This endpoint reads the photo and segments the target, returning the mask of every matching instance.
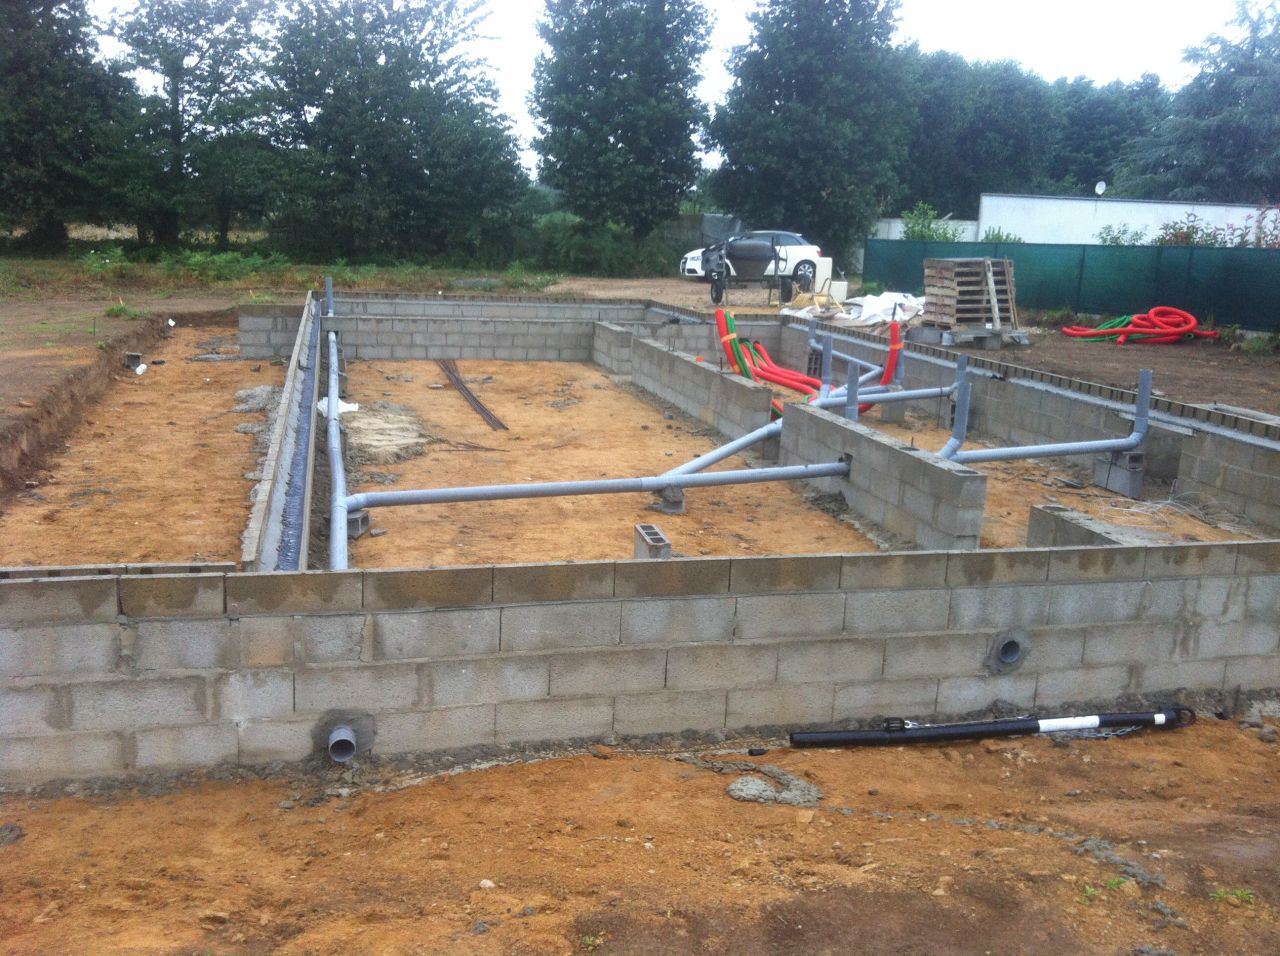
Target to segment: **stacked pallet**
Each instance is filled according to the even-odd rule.
[[[923,320],[926,324],[948,329],[965,328],[977,331],[990,325],[992,330],[1018,329],[1013,262],[1007,259],[928,259],[924,261],[926,299]]]

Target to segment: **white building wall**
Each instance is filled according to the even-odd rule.
[[[876,239],[899,240],[904,238],[904,221],[900,218],[883,218],[877,221],[875,230],[871,237]],[[968,242],[978,241],[980,236],[978,221],[968,220],[948,220],[949,225],[963,227],[957,241]]]
[[[980,236],[992,227],[1017,236],[1029,243],[1094,244],[1101,229],[1106,226],[1145,230],[1147,239],[1151,239],[1165,223],[1186,218],[1191,212],[1208,225],[1216,227],[1245,225],[1247,217],[1257,215],[1257,206],[1116,199],[982,194],[976,234]],[[877,238],[899,238],[882,236],[877,229]]]

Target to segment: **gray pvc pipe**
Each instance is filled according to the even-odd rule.
[[[859,395],[864,403],[869,402],[877,404],[888,402],[918,400],[948,396],[955,391],[956,385],[897,392],[873,392],[866,390],[859,390]],[[824,408],[844,407],[846,403],[846,395],[833,395],[809,403],[817,407]]]
[[[334,727],[329,735],[327,746],[328,756],[337,763],[347,763],[353,759],[357,751],[357,742],[355,730],[349,725],[341,724]]]
[[[331,476],[329,562],[331,570],[347,570],[349,558],[347,534],[348,497],[347,493],[339,417],[339,364],[336,332],[329,331],[328,336],[329,368],[328,373],[328,392],[326,406],[327,430],[327,447]]]
[[[619,493],[658,492],[666,488],[708,487],[848,475],[850,465],[847,461],[829,463],[689,474],[594,480],[463,487],[362,493],[348,496],[345,501],[346,509],[553,497]]]
[[[672,476],[696,473],[740,451],[780,434],[782,430],[782,421],[778,420],[754,430],[732,441],[664,473],[665,476]]]
[[[331,276],[326,276],[324,281],[325,291],[325,301],[326,315],[330,317],[334,316],[334,291],[333,280]]]
[[[1149,429],[1149,413],[1152,382],[1152,373],[1150,369],[1142,369],[1135,407],[1135,423],[1131,434],[1127,438],[1019,446],[1004,448],[954,452],[949,458],[958,463],[1052,457],[1115,451],[1127,451],[1138,447],[1144,441]],[[967,428],[967,400],[964,404],[965,410],[965,424]],[[944,448],[944,452],[955,439],[955,434]],[[957,410],[957,422],[961,421],[959,404]]]

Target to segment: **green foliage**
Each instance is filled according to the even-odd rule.
[[[1200,72],[1173,97],[1172,110],[1150,135],[1138,143],[1126,172],[1125,189],[1133,194],[1161,198],[1251,203],[1280,195],[1280,90],[1280,4],[1249,4],[1240,0],[1236,20],[1241,35],[1236,39],[1213,35],[1201,46],[1188,51],[1187,58]]]
[[[278,254],[272,254],[264,257],[257,254],[230,251],[217,253],[203,250],[185,250],[162,254],[160,264],[169,274],[203,283],[221,282],[246,278],[289,265],[288,259]]]
[[[1234,889],[1230,890],[1219,890],[1214,892],[1211,898],[1216,901],[1235,900],[1248,904],[1252,904],[1256,899],[1256,895],[1253,890],[1245,889]]]
[[[1015,244],[1025,242],[1022,238],[1014,234],[1005,231],[998,227],[988,227],[984,232],[981,238],[981,242],[996,243],[1011,243]]]
[[[520,260],[547,271],[606,277],[635,277],[669,275],[682,250],[656,236],[637,240],[628,230],[617,224],[597,225],[589,223],[568,212],[556,212],[540,217],[520,240],[517,247]]]
[[[733,62],[734,84],[708,127],[710,144],[721,151],[725,159],[713,182],[713,192],[722,207],[759,226],[800,230],[843,266],[853,243],[865,236],[885,205],[899,190],[898,170],[906,164],[907,129],[902,119],[912,110],[897,70],[898,59],[890,46],[896,6],[895,0],[770,0],[750,16],[754,32],[748,45],[736,51]]]
[[[258,77],[257,62],[261,56],[255,31],[262,5],[254,0],[141,0],[130,13],[114,22],[114,35],[129,48],[128,64],[162,77],[162,94],[150,97],[133,149],[137,173],[148,179],[148,190],[129,194],[132,216],[141,230],[163,245],[176,245],[192,189],[191,170],[198,167],[212,179],[197,178],[200,189],[217,188],[218,168],[231,155],[217,148],[219,138],[234,136],[250,120],[252,96]]]
[[[1270,355],[1280,351],[1280,333],[1268,333],[1241,338],[1231,346],[1251,355]]]
[[[82,0],[51,3],[38,0],[9,0],[0,11],[0,229],[26,228],[28,245],[37,248],[60,247],[67,241],[67,223],[97,220],[100,210],[100,195],[104,187],[102,163],[113,147],[113,130],[127,104],[128,84],[118,73],[94,61],[93,25]]]
[[[144,313],[128,306],[121,301],[116,304],[109,307],[104,311],[104,315],[113,318],[122,318],[135,319],[141,317]]]
[[[1122,224],[1118,226],[1107,225],[1102,227],[1096,235],[1097,243],[1104,245],[1145,245],[1150,243],[1147,237],[1146,230]]]
[[[434,3],[379,0],[331,0],[325,4],[290,3],[270,70],[275,85],[276,137],[286,146],[283,188],[293,199],[272,220],[272,239],[296,256],[427,256],[450,250],[457,256],[504,258],[510,254],[511,210],[527,187],[510,130],[489,105],[493,91],[460,50],[475,37],[481,15],[478,0],[442,0]]]
[[[961,226],[939,219],[936,210],[922,200],[912,208],[901,213],[903,224],[903,239],[913,241],[958,242],[964,230]]]
[[[1263,205],[1240,226],[1213,226],[1193,213],[1189,213],[1182,219],[1169,222],[1162,226],[1155,239],[1156,244],[1280,249],[1280,205]]]
[[[546,16],[538,29],[549,50],[537,59],[533,100],[540,134],[534,145],[541,157],[541,177],[547,184],[563,191],[565,206],[596,227],[617,221],[640,240],[677,213],[700,168],[693,139],[706,114],[696,95],[696,64],[707,48],[708,16],[699,0],[670,4],[641,0],[546,0]]]
[[[89,275],[104,279],[127,279],[135,270],[122,247],[117,244],[92,249],[80,257],[80,263]]]

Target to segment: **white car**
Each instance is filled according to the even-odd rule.
[[[772,230],[756,230],[733,238],[770,241],[776,247],[779,255],[778,270],[784,275],[788,275],[802,284],[812,284],[816,275],[817,260],[822,257],[822,250],[798,233]],[[686,253],[680,260],[680,276],[704,280],[708,279],[702,260],[704,249],[700,248]],[[775,275],[774,263],[765,266],[764,276],[769,277]],[[733,267],[730,262],[731,276]]]

